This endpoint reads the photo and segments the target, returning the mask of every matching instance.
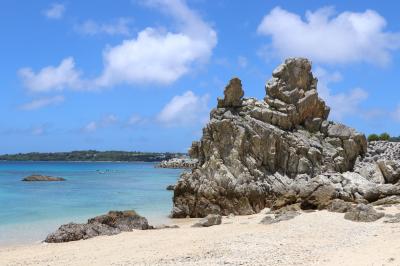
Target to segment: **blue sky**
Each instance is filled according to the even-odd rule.
[[[224,87],[231,77],[237,76],[242,79],[246,97],[265,97],[264,85],[274,68],[287,56],[302,56],[312,59],[314,72],[319,79],[319,92],[332,108],[330,119],[345,123],[367,134],[374,132],[388,132],[392,135],[400,135],[400,21],[398,14],[400,5],[393,1],[253,1],[244,5],[243,1],[167,0],[73,1],[17,1],[3,1],[0,11],[0,33],[2,37],[0,44],[0,153],[10,153],[36,151],[63,151],[89,149],[109,150],[186,151],[192,141],[198,139],[211,109],[216,106],[216,98],[223,94]]]

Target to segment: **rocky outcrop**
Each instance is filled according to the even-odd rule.
[[[161,161],[157,166],[157,167],[162,168],[180,168],[184,169],[195,168],[197,165],[197,159],[183,158],[171,158],[173,159]]]
[[[83,240],[102,235],[113,235],[118,234],[123,231],[131,231],[134,229],[142,230],[151,229],[153,228],[148,224],[147,219],[139,215],[134,210],[129,210],[127,211],[110,211],[108,214],[99,216],[89,219],[86,224],[81,224],[71,223],[63,225],[55,232],[48,235],[44,242],[53,243],[57,243],[81,240]]]
[[[354,170],[356,172],[368,179],[370,181],[378,184],[382,184],[386,183],[395,184],[399,182],[400,178],[400,142],[373,141],[368,143],[368,151],[363,158],[360,157],[357,161]]]
[[[266,84],[266,98],[262,101],[252,98],[245,98],[240,80],[236,78],[230,81],[224,92],[225,97],[218,100],[218,106],[210,112],[210,121],[203,130],[203,135],[200,141],[193,142],[189,153],[192,158],[198,159],[198,165],[190,172],[182,174],[174,190],[172,217],[204,217],[210,214],[227,215],[231,213],[243,215],[256,213],[266,207],[276,209],[288,205],[297,203],[304,209],[317,209],[326,208],[334,198],[352,202],[371,202],[387,196],[400,194],[400,187],[385,177],[378,182],[380,177],[354,170],[364,159],[367,153],[367,142],[364,135],[344,125],[328,121],[329,108],[317,93],[317,80],[311,72],[311,64],[307,59],[293,58],[287,60],[274,71],[272,77]],[[397,173],[394,168],[390,173]]]
[[[23,178],[22,181],[29,182],[45,181],[49,182],[54,181],[66,181],[66,179],[60,177],[56,177],[41,175],[30,175],[30,176]]]

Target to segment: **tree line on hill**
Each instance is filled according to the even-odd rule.
[[[390,136],[388,133],[384,132],[379,135],[377,134],[370,134],[367,139],[369,140],[367,141],[385,141],[396,142],[400,142],[400,136],[394,137]]]
[[[135,151],[131,152],[123,151],[104,151],[88,150],[86,151],[58,152],[50,153],[37,153],[39,152],[26,153],[10,154],[0,155],[0,160],[15,161],[123,161],[132,162],[136,161],[147,162],[156,162],[173,158],[185,156],[187,154],[181,153],[171,153],[139,152]]]

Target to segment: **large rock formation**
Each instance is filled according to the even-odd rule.
[[[289,204],[300,203],[302,208],[325,208],[331,200],[336,198],[356,202],[373,201],[383,197],[400,193],[399,186],[372,181],[377,178],[353,172],[355,162],[360,163],[367,151],[367,142],[364,135],[344,125],[328,121],[329,108],[317,93],[317,80],[311,72],[311,64],[308,60],[300,58],[288,59],[273,72],[273,77],[266,83],[266,96],[263,102],[253,98],[245,98],[240,79],[233,78],[225,89],[223,99],[218,99],[218,107],[210,112],[210,121],[204,129],[201,140],[193,143],[189,153],[192,158],[198,159],[198,166],[190,172],[182,174],[174,190],[172,217],[203,217],[209,214],[252,214],[266,207],[279,208]],[[392,167],[390,171],[396,175],[398,170]]]

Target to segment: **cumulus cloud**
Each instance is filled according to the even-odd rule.
[[[141,84],[145,83],[168,84],[173,83],[191,70],[197,65],[207,61],[217,43],[217,35],[215,31],[181,0],[150,0],[145,2],[150,6],[161,10],[172,17],[177,26],[176,31],[167,31],[157,28],[148,27],[139,32],[136,38],[124,40],[121,44],[106,48],[103,52],[103,59],[104,65],[102,73],[96,78],[82,82],[80,78],[80,72],[75,69],[73,58],[65,58],[57,68],[52,66],[44,68],[35,74],[31,68],[24,68],[19,71],[20,75],[26,86],[33,91],[41,91],[60,90],[64,88],[99,88],[108,87],[119,84]]]
[[[350,90],[346,92],[337,93],[333,93],[331,89],[329,88],[329,84],[335,82],[339,82],[342,78],[339,72],[330,73],[324,69],[319,66],[315,71],[315,76],[319,79],[318,86],[319,96],[324,99],[331,108],[330,117],[331,119],[341,121],[346,117],[350,115],[354,116],[355,115],[362,113],[361,110],[360,104],[368,98],[368,93],[364,89],[360,88],[355,88]]]
[[[50,19],[61,19],[63,16],[65,11],[65,7],[63,4],[57,3],[52,3],[50,7],[43,12],[46,17]]]
[[[92,20],[87,20],[80,24],[75,25],[75,30],[80,33],[86,35],[92,35],[90,36],[102,34],[113,35],[120,35],[129,36],[131,33],[130,24],[133,20],[129,18],[118,18],[115,22],[103,23],[96,22]]]
[[[259,34],[271,37],[271,44],[267,47],[269,55],[276,54],[282,57],[295,56],[307,57],[319,63],[342,63],[365,62],[382,65],[387,64],[390,60],[392,51],[400,48],[400,34],[387,31],[385,29],[387,23],[384,17],[372,10],[367,10],[364,12],[351,12],[347,11],[336,15],[333,8],[327,7],[316,10],[315,12],[307,11],[304,19],[298,15],[285,10],[277,6],[263,18],[257,30]],[[265,55],[265,46],[262,53]]]
[[[74,58],[68,57],[61,62],[58,66],[49,66],[42,69],[36,73],[30,68],[23,68],[19,70],[19,74],[26,88],[33,92],[46,92],[54,90],[62,90],[66,88],[77,88],[81,87],[82,83],[80,76],[80,72],[75,69]]]
[[[168,84],[174,82],[185,74],[189,72],[194,63],[207,61],[211,54],[217,42],[216,32],[181,0],[158,0],[156,1],[147,1],[152,6],[161,9],[174,18],[178,25],[178,32],[166,32],[163,30],[149,27],[139,32],[137,38],[126,40],[121,44],[107,49],[104,53],[104,70],[101,76],[96,80],[97,86],[110,86],[120,83],[153,83]]]
[[[188,91],[183,94],[175,96],[168,102],[157,116],[157,120],[163,124],[170,126],[182,126],[202,123],[203,124],[207,122],[208,118],[208,113],[209,109],[208,107],[209,95],[198,96],[191,91]]]
[[[60,104],[61,103],[64,101],[64,97],[61,95],[56,95],[58,96],[51,97],[47,97],[43,98],[35,99],[30,102],[25,104],[20,107],[23,110],[27,110],[27,111],[39,109],[47,106]]]

